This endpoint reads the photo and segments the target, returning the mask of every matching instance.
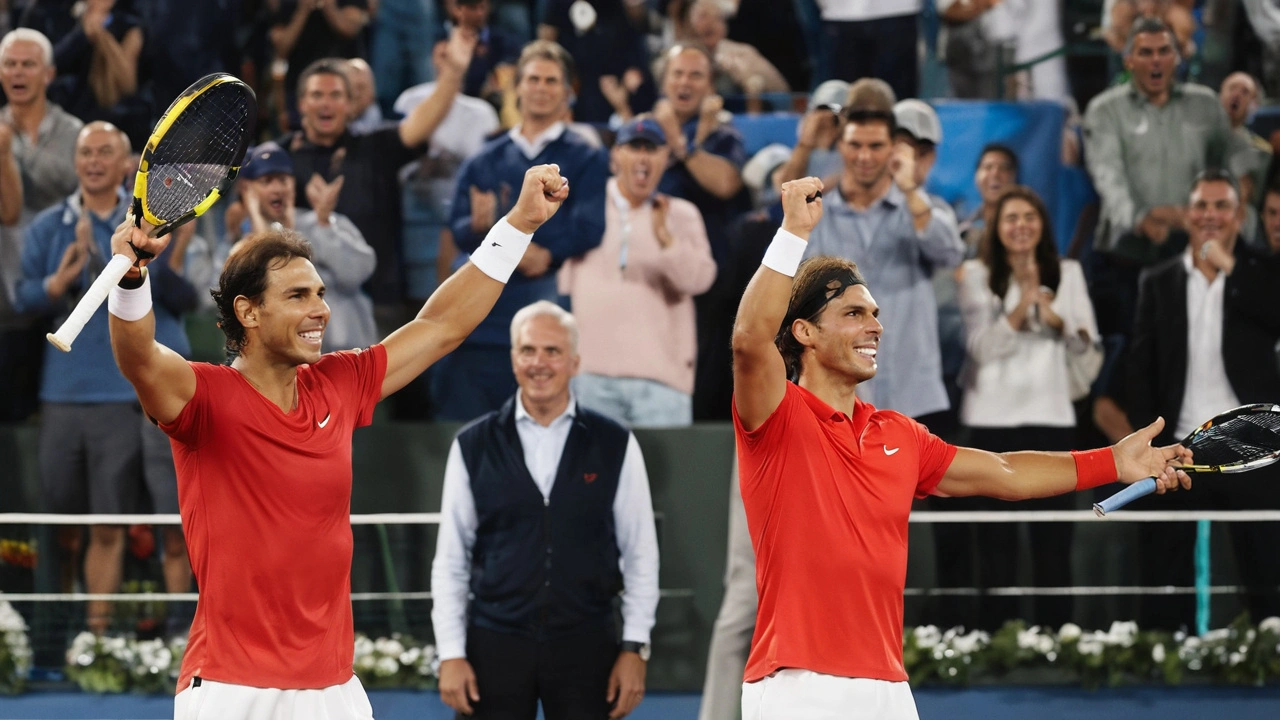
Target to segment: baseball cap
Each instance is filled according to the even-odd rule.
[[[239,174],[242,178],[253,180],[269,174],[281,173],[292,175],[294,170],[290,156],[286,151],[274,142],[266,142],[252,149],[246,161]]]
[[[810,109],[825,105],[834,107],[837,113],[846,100],[849,88],[849,82],[837,79],[832,79],[823,82],[814,90],[810,97],[808,106]]]
[[[894,105],[893,112],[898,129],[908,132],[916,139],[931,142],[936,145],[942,142],[942,128],[938,116],[932,107],[923,101],[916,99],[905,99]]]
[[[742,173],[744,184],[753,190],[760,191],[771,185],[771,174],[780,166],[788,160],[792,152],[791,148],[779,143],[774,143],[764,147],[759,151],[744,165]]]
[[[667,138],[661,126],[652,117],[638,117],[624,124],[616,133],[615,145],[624,145],[639,140],[647,141],[659,147],[667,144]]]

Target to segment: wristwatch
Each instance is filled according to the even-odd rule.
[[[634,641],[623,641],[620,646],[621,651],[637,653],[643,662],[648,662],[651,655],[650,645],[646,643],[642,643]]]

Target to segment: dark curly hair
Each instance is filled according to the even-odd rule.
[[[292,230],[282,229],[251,233],[241,240],[224,265],[217,289],[210,291],[218,312],[218,326],[224,333],[226,350],[230,356],[241,354],[246,342],[245,330],[235,313],[235,300],[242,296],[256,303],[261,301],[268,284],[269,271],[283,267],[296,257],[312,260],[312,248],[302,235]]]
[[[787,312],[775,337],[775,343],[785,362],[788,376],[791,380],[798,380],[800,371],[800,359],[805,347],[795,338],[791,328],[795,320],[802,319],[814,322],[831,301],[841,296],[850,286],[866,284],[855,263],[842,258],[827,256],[819,256],[807,260],[801,264],[794,279]]]
[[[1061,274],[1059,257],[1049,214],[1045,205],[1036,192],[1028,187],[1019,185],[1007,189],[1000,197],[989,220],[981,254],[984,264],[988,267],[990,288],[995,295],[1003,300],[1008,289],[1012,271],[1005,248],[999,235],[999,218],[1008,202],[1016,199],[1025,201],[1031,205],[1040,217],[1041,225],[1041,235],[1034,251],[1035,259],[1040,275],[1041,286],[1057,291]]]

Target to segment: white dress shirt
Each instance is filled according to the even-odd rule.
[[[433,624],[440,660],[465,657],[465,648],[472,549],[475,543],[478,520],[469,475],[456,438],[450,449],[445,472],[437,550],[432,569]],[[658,576],[659,560],[652,504],[644,459],[634,435],[630,433],[613,506],[614,523],[624,583],[622,595],[623,639],[647,644],[654,624],[659,593]],[[544,427],[529,415],[518,392],[515,410],[516,429],[523,449],[526,466],[548,505],[564,448],[576,414],[576,399],[571,396],[567,410]]]
[[[527,139],[521,132],[523,123],[516,125],[508,133],[513,142],[527,159],[532,160],[538,156],[548,145],[558,139],[565,131],[567,127],[563,121],[558,121],[531,140]]]
[[[1224,313],[1224,296],[1226,273],[1218,272],[1212,283],[1194,265],[1189,247],[1183,258],[1188,277],[1186,297],[1187,329],[1187,360],[1184,395],[1175,429],[1175,436],[1181,439],[1205,421],[1216,415],[1241,405],[1227,378],[1222,351],[1222,340]]]
[[[824,21],[861,21],[919,13],[922,8],[922,0],[817,0],[821,16]]]

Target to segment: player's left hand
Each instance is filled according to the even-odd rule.
[[[1157,493],[1162,494],[1180,487],[1190,489],[1192,480],[1187,473],[1176,468],[1192,462],[1192,452],[1178,444],[1162,447],[1153,447],[1151,443],[1165,427],[1164,418],[1158,418],[1153,423],[1132,433],[1114,445],[1113,449],[1118,479],[1127,484],[1153,477],[1157,480]]]
[[[125,276],[133,279],[140,275],[140,269],[167,247],[171,238],[170,234],[155,239],[150,233],[156,229],[144,219],[139,227],[135,225],[134,217],[131,210],[115,231],[111,240],[112,253],[136,260],[135,264]],[[134,248],[151,253],[153,258],[139,259]]]
[[[555,163],[535,166],[526,171],[521,189],[515,205],[507,215],[508,222],[520,232],[531,234],[553,216],[567,198],[569,193],[568,180],[560,175],[559,168]]]
[[[608,684],[607,701],[613,707],[609,716],[610,720],[619,720],[635,709],[643,699],[646,673],[646,663],[636,652],[620,652],[610,675]]]

